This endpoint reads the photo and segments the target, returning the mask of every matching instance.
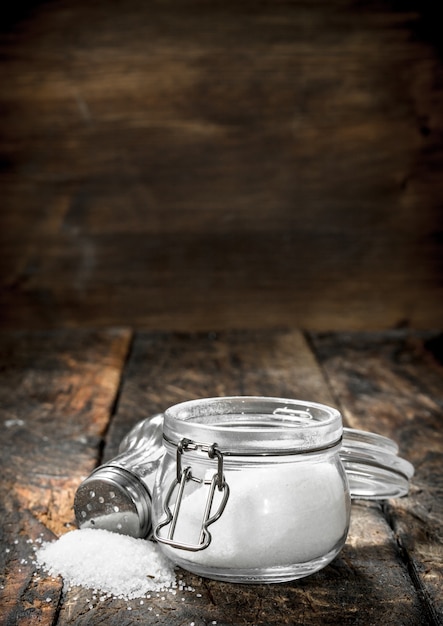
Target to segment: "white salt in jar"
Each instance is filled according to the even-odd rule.
[[[341,415],[336,409],[319,404],[286,399],[243,396],[195,400],[173,406],[165,412],[163,430],[165,454],[157,471],[153,497],[154,534],[165,554],[181,567],[202,576],[231,582],[282,582],[307,576],[324,567],[338,554],[346,540],[350,517],[350,497],[347,476],[339,454],[343,433]]]

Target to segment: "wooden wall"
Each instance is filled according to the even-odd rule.
[[[3,328],[131,325],[152,329],[194,330],[295,325],[313,330],[440,326],[443,319],[443,63],[432,2],[339,0],[286,1],[204,0],[62,0],[15,6],[16,14],[2,29],[0,67],[1,94],[0,256],[1,268],[0,319]]]

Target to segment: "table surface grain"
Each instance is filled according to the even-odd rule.
[[[443,472],[443,394],[442,335],[437,332],[338,333],[316,334],[290,330],[244,331],[192,334],[137,332],[125,328],[104,330],[17,331],[0,334],[0,402],[2,419],[0,490],[0,624],[39,624],[51,626],[94,624],[230,625],[325,624],[373,624],[434,625],[443,623]],[[238,585],[207,580],[182,571],[183,581],[195,590],[148,600],[143,604],[114,599],[98,602],[83,588],[64,590],[62,580],[36,575],[28,556],[31,541],[52,540],[75,527],[72,498],[79,483],[93,468],[115,454],[121,438],[138,420],[163,410],[174,402],[198,397],[235,394],[284,396],[329,403],[341,409],[347,425],[391,436],[400,444],[400,454],[416,466],[409,497],[375,503],[354,501],[348,541],[340,554],[327,568],[303,580],[273,585]]]

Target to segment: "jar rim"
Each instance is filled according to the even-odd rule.
[[[165,440],[176,444],[183,439],[210,445],[215,443],[222,452],[234,454],[274,454],[316,451],[329,448],[339,443],[342,437],[343,431],[341,414],[337,409],[323,404],[287,398],[258,396],[222,396],[190,400],[173,405],[166,410],[163,431]]]

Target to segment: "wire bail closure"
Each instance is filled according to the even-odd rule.
[[[224,477],[223,468],[223,454],[218,448],[216,443],[210,444],[200,443],[184,438],[177,444],[176,463],[176,476],[167,493],[163,507],[166,518],[159,522],[154,531],[155,538],[161,543],[180,549],[190,551],[198,551],[206,549],[213,540],[208,527],[219,519],[223,512],[229,497],[229,487]],[[176,541],[174,537],[186,486],[190,480],[209,486],[209,490],[200,527],[199,542],[195,544]],[[190,466],[182,468],[182,457],[185,452],[200,450],[207,453],[210,459],[217,459],[217,471],[210,480],[199,479],[193,475]],[[211,515],[214,498],[216,490],[222,493],[222,498],[216,512]],[[178,488],[172,513],[170,505],[174,492]],[[160,534],[161,530],[169,526],[166,537]]]

